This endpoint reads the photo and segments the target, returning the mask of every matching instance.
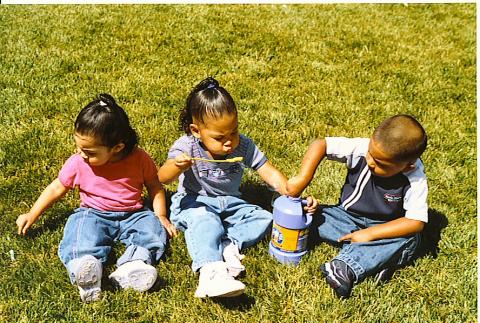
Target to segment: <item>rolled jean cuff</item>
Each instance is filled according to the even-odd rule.
[[[365,271],[363,267],[357,262],[352,259],[348,256],[344,254],[340,254],[334,259],[342,261],[347,264],[354,273],[355,277],[355,283],[362,279],[365,273]]]
[[[136,260],[140,260],[146,263],[147,264],[151,265],[152,263],[151,255],[149,250],[143,247],[135,245],[129,245],[123,255],[117,260],[117,265],[118,267],[128,262],[134,261]]]

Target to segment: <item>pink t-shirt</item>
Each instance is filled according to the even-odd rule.
[[[81,207],[88,207],[105,211],[122,211],[126,212],[138,210],[143,207],[142,190],[145,183],[154,179],[157,175],[156,165],[150,156],[143,150],[139,148],[135,148],[128,156],[117,162],[110,163],[100,166],[91,166],[78,154],[74,154],[66,161],[61,170],[58,177],[61,183],[66,187],[73,189],[78,187],[80,193],[81,203]]]

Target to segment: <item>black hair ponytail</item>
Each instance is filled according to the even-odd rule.
[[[129,119],[124,109],[120,107],[112,96],[106,93],[102,93],[81,110],[75,122],[75,132],[80,134],[87,135],[97,138],[104,145],[111,148],[122,142],[126,147],[122,150],[123,156],[129,155],[138,143],[138,137],[135,131],[130,125]]]
[[[224,114],[237,114],[237,109],[232,97],[224,88],[220,86],[218,81],[212,77],[207,77],[195,86],[187,97],[185,106],[180,113],[179,125],[181,130],[190,135],[190,124],[192,124],[195,119],[203,123],[205,118],[210,117],[218,118]]]

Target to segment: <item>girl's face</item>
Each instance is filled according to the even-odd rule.
[[[82,135],[76,132],[74,135],[75,144],[76,142],[77,151],[86,162],[92,166],[100,166],[110,162],[118,161],[120,159],[118,154],[124,147],[123,143],[118,144],[111,148],[103,145],[94,137],[86,135]]]
[[[211,117],[205,118],[203,123],[198,120],[194,119],[192,124],[190,124],[190,129],[193,136],[200,139],[213,158],[224,156],[230,154],[235,150],[239,143],[238,121],[236,114],[225,114],[218,118]]]

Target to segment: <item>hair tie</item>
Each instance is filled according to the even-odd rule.
[[[216,85],[214,83],[210,83],[209,85],[208,83],[207,89],[217,88],[216,87]]]

